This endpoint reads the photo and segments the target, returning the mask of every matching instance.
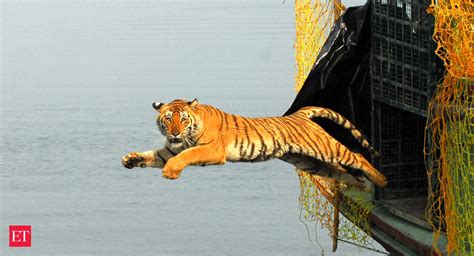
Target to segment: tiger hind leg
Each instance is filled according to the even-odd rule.
[[[347,170],[338,163],[331,163],[323,162],[313,157],[307,155],[290,153],[278,158],[293,165],[297,168],[302,170],[310,174],[329,178],[338,180],[343,181],[348,185],[355,187],[361,190],[369,190],[370,188],[363,181],[347,172]]]
[[[346,158],[346,161],[341,161],[340,164],[351,168],[360,170],[364,172],[369,179],[370,181],[374,182],[377,186],[381,187],[385,187],[387,183],[386,177],[382,174],[369,162],[360,154],[349,151],[350,155]]]
[[[336,170],[333,175],[341,177],[333,177],[336,178],[346,180],[356,186],[357,182],[352,179],[350,174],[343,167],[347,167],[360,170],[368,177],[370,181],[374,182],[377,186],[384,187],[387,182],[385,176],[372,166],[361,154],[352,152],[340,143],[339,146],[339,150],[344,153],[337,154],[337,152],[331,151],[324,153],[322,151],[318,146],[312,147],[306,147],[300,144],[292,144],[289,151],[290,154],[299,154],[299,155],[312,157],[331,166],[333,171]],[[336,147],[329,146],[328,148],[335,150]],[[333,157],[339,154],[339,158]]]
[[[332,168],[334,171],[332,176],[329,177],[334,178],[335,178],[343,181],[349,185],[357,188],[363,190],[369,190],[370,188],[366,186],[366,184],[360,179],[359,178],[352,175],[343,167],[339,164],[331,163],[333,164],[329,164]]]
[[[344,168],[340,169],[331,165],[332,166],[328,168],[323,170],[319,169],[315,170],[311,169],[307,170],[307,172],[312,173],[315,171],[317,172],[317,175],[321,176],[326,177],[340,181],[342,181],[347,185],[354,187],[360,190],[369,191],[370,187],[360,179],[359,178],[354,176],[347,172]]]

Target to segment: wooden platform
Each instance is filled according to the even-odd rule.
[[[389,211],[396,216],[427,229],[431,229],[431,227],[426,220],[425,216],[425,212],[428,201],[426,197],[417,197],[413,198],[396,199],[386,200],[382,200],[381,202],[387,209]]]
[[[371,236],[389,251],[391,255],[436,255],[432,247],[433,237],[433,233],[424,219],[424,213],[426,205],[426,199],[420,198],[413,198],[409,199],[402,199],[383,201],[376,201],[374,207],[369,215],[369,220],[371,224]],[[358,198],[359,202],[361,198],[366,198],[369,202],[373,195],[369,192],[362,192],[350,190],[345,192],[341,209],[341,213],[346,216],[350,216],[348,212],[351,208],[346,206],[357,202],[354,198]],[[445,254],[446,237],[442,236],[439,240],[438,248],[441,248],[441,253]]]

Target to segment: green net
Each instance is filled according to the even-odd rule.
[[[369,213],[373,207],[372,199],[364,196],[347,196],[344,192],[350,193],[350,191],[346,191],[343,185],[333,179],[318,176],[309,174],[303,171],[299,171],[300,187],[301,191],[299,201],[302,212],[301,218],[305,221],[316,223],[319,227],[327,229],[330,235],[333,239],[333,252],[337,247],[337,240],[350,240],[355,242],[358,246],[362,247],[375,249],[373,240],[370,235],[370,224],[368,218]],[[345,218],[339,219],[340,210],[344,213]]]

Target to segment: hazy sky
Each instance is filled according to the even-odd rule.
[[[342,0],[342,2],[345,6],[349,6],[362,5],[366,3],[366,1],[362,0]]]

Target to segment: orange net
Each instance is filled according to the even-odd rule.
[[[473,2],[461,0],[439,0],[432,3],[429,10],[435,17],[435,29],[433,38],[437,44],[436,54],[444,61],[446,73],[430,103],[427,130],[431,130],[431,136],[427,137],[431,145],[426,153],[430,186],[429,197],[430,201],[426,212],[427,218],[434,230],[434,238],[433,245],[438,254],[442,252],[438,245],[444,235],[447,239],[446,251],[448,255],[473,255],[474,243],[474,170],[472,162],[474,158],[474,63]]]

